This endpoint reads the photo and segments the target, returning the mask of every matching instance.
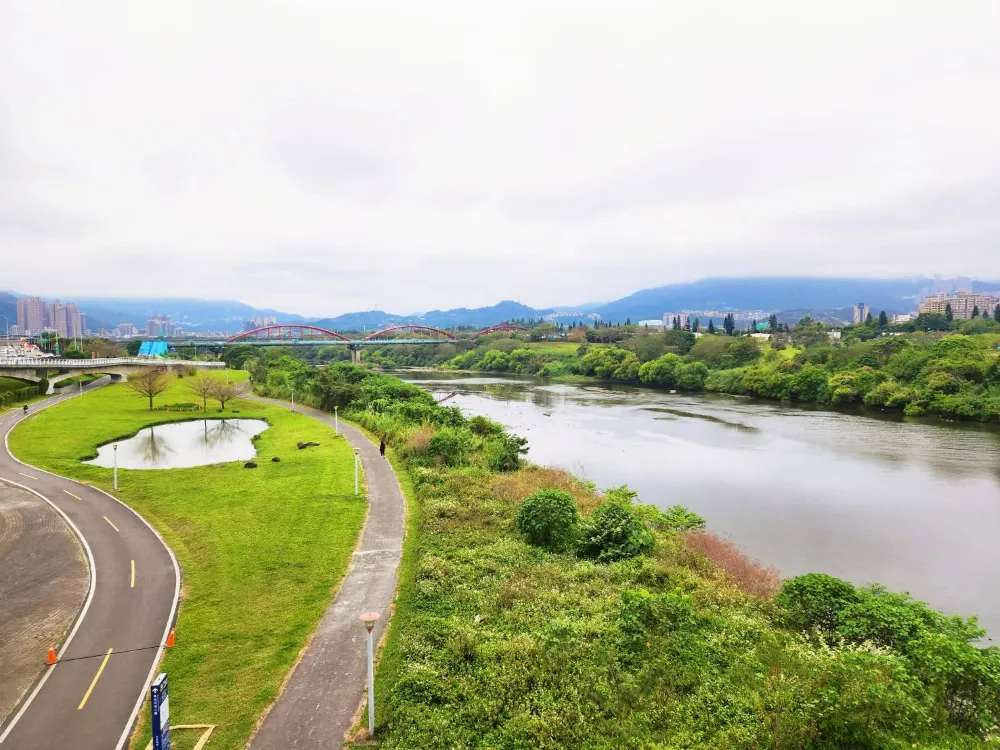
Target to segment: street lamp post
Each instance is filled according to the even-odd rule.
[[[295,412],[294,405],[294,388],[292,388],[291,391],[291,411]]]
[[[339,406],[335,404],[335,434],[339,435]]]
[[[379,613],[375,612],[368,612],[361,615],[360,618],[364,623],[367,631],[367,653],[368,687],[368,725],[369,737],[374,736],[374,691],[373,640],[373,629],[375,624],[380,617]]]
[[[115,491],[118,492],[118,475],[117,458],[117,454],[118,444],[114,442],[113,447],[114,462],[113,477],[113,486]]]
[[[354,462],[354,494],[357,496],[359,493],[359,449],[355,447],[354,451],[355,455]]]

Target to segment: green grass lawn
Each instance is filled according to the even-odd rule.
[[[228,406],[225,415],[265,419],[271,425],[257,440],[259,469],[247,470],[240,463],[171,470],[119,470],[119,496],[153,524],[173,549],[182,569],[182,597],[177,626],[177,646],[167,653],[162,669],[170,675],[173,723],[216,723],[211,747],[243,748],[261,713],[270,705],[308,636],[313,632],[348,564],[366,512],[366,503],[353,496],[353,452],[346,441],[320,422],[282,408],[243,400]],[[149,411],[146,399],[116,384],[53,407],[19,425],[9,438],[12,452],[28,463],[111,490],[112,470],[81,464],[80,458],[94,455],[98,445],[131,435],[146,425],[191,419],[191,414]],[[200,401],[187,390],[186,379],[177,379],[155,404]],[[133,747],[145,748],[150,736],[145,713]],[[197,735],[178,737],[180,750],[194,744]],[[297,450],[297,441],[316,441],[320,447]],[[223,416],[211,401],[207,417]],[[229,377],[246,377],[246,373],[229,373]]]
[[[0,377],[0,393],[19,390],[23,388],[33,386],[34,384],[28,381],[7,377]]]
[[[104,376],[100,373],[87,373],[74,376],[67,373],[64,378],[54,382],[55,387],[62,387],[81,382],[85,385]],[[55,378],[60,377],[57,375],[52,377]]]

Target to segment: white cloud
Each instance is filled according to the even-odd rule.
[[[228,297],[315,315],[381,306],[394,312],[491,303],[506,297],[543,305],[609,298],[643,287],[700,276],[739,273],[964,274],[997,277],[1000,242],[1000,44],[1000,7],[994,2],[768,2],[528,3],[261,1],[142,3],[102,0],[79,3],[8,3],[0,13],[0,286],[53,295],[156,294]]]

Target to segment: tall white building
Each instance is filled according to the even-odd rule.
[[[870,308],[863,302],[858,302],[853,308],[853,322],[856,324],[863,324],[870,313]]]

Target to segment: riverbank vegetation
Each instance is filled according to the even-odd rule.
[[[988,748],[1000,717],[1000,649],[978,647],[982,633],[974,619],[948,618],[909,598],[875,585],[861,588],[820,574],[785,580],[703,526],[705,522],[686,508],[644,506],[627,486],[603,491],[564,472],[527,465],[521,457],[523,442],[495,423],[434,403],[430,394],[395,378],[343,363],[316,369],[276,356],[253,364],[256,388],[266,395],[297,398],[348,416],[388,442],[415,509],[403,561],[398,602],[377,674],[377,735],[383,748],[783,748]]]
[[[707,391],[837,407],[857,406],[915,416],[927,415],[988,422],[1000,421],[1000,324],[991,318],[948,322],[943,316],[927,315],[906,323],[880,326],[877,322],[843,328],[838,339],[831,338],[828,327],[805,318],[793,327],[777,325],[770,333],[731,335],[669,329],[665,331],[634,327],[586,329],[575,346],[565,341],[529,342],[497,335],[478,342],[431,346],[387,347],[364,352],[370,363],[386,368],[417,366],[535,375],[554,378],[581,377],[654,386],[681,391]],[[590,342],[586,339],[612,339],[610,343]]]
[[[353,495],[353,453],[344,439],[311,418],[258,402],[240,400],[227,403],[224,412],[213,407],[208,418],[261,418],[271,425],[255,441],[259,460],[257,469],[243,469],[243,462],[170,470],[119,470],[119,498],[142,514],[163,536],[177,556],[183,575],[182,600],[177,619],[177,646],[167,651],[162,668],[170,675],[174,723],[214,723],[213,747],[243,748],[262,712],[271,704],[309,635],[313,632],[347,566],[365,515],[366,503]],[[24,462],[112,491],[112,470],[81,463],[81,458],[94,456],[98,445],[133,435],[142,427],[192,418],[188,413],[149,412],[147,399],[118,384],[58,404],[21,423],[10,435],[10,450]],[[189,379],[173,377],[159,399],[165,403],[190,401]],[[144,748],[150,737],[145,711],[133,747]],[[300,441],[319,444],[305,451],[295,448]],[[246,379],[246,373],[229,372],[231,381]],[[143,570],[136,570],[136,586],[143,585]],[[226,373],[213,372],[211,376],[225,383]]]

